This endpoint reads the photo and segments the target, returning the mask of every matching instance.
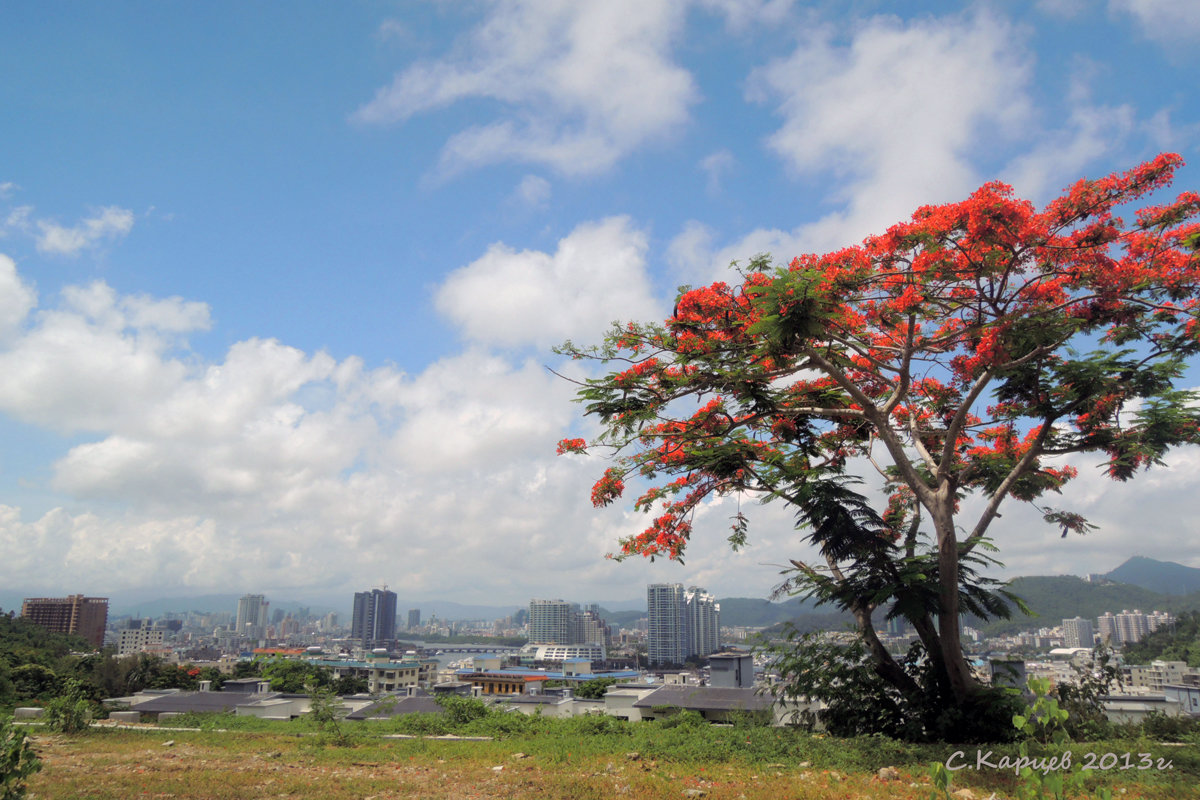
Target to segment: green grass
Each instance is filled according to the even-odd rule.
[[[929,797],[929,764],[946,761],[957,749],[965,752],[958,762],[974,765],[977,746],[910,744],[879,737],[839,739],[791,729],[754,726],[711,726],[687,716],[656,722],[629,723],[607,717],[552,718],[494,713],[454,726],[441,714],[342,724],[353,736],[350,747],[336,747],[318,737],[312,724],[304,721],[281,722],[229,715],[191,715],[173,720],[173,726],[201,728],[198,733],[164,730],[150,733],[97,730],[79,737],[54,739],[55,747],[87,753],[89,766],[70,784],[70,772],[51,768],[36,781],[51,781],[39,791],[38,797],[71,797],[89,781],[98,781],[98,791],[111,784],[114,798],[138,785],[165,780],[161,793],[182,797],[251,797],[268,785],[279,790],[261,796],[341,796],[298,792],[291,777],[274,776],[276,761],[262,755],[275,753],[317,785],[337,771],[363,794],[347,791],[346,797],[389,796],[379,782],[398,764],[408,770],[405,779],[420,784],[436,772],[452,783],[495,779],[509,791],[523,792],[520,773],[557,789],[538,798],[589,796],[594,784],[611,794],[622,786],[640,787],[634,797],[678,796],[686,788],[705,788],[711,798],[719,797],[707,785],[718,772],[730,783],[789,786],[784,796],[806,797],[849,796]],[[1093,770],[1088,777],[1089,789],[1107,785],[1120,797],[1170,800],[1200,796],[1200,757],[1194,735],[1179,747],[1134,737],[1068,745],[1076,768],[1090,754],[1147,754],[1173,762],[1170,770]],[[172,781],[179,769],[129,773],[125,750],[172,768],[172,750],[160,744],[169,737],[207,754],[213,775],[195,780],[215,782],[203,794],[189,793]],[[1014,797],[1017,781],[1011,771],[965,769],[953,774],[954,788],[969,787],[980,796]],[[889,783],[885,794],[872,794],[879,768],[887,766],[899,768],[903,779]],[[485,736],[487,741],[452,741],[426,738],[384,739],[385,734]],[[1017,754],[1016,745],[989,747],[992,762]],[[417,785],[413,797],[436,796],[437,780],[428,779],[428,795]],[[1032,755],[1061,755],[1061,749],[1032,747]],[[816,792],[812,795],[793,792],[801,783]],[[220,769],[232,771],[227,783],[220,783]],[[109,796],[88,790],[88,797]]]
[[[276,723],[272,732],[251,729],[251,720],[228,717],[219,720],[230,732],[98,729],[73,737],[36,734],[36,746],[46,768],[30,780],[30,789],[42,800],[77,798],[173,797],[182,800],[194,798],[376,798],[490,798],[527,797],[542,800],[626,797],[636,800],[681,797],[687,789],[702,789],[708,800],[751,800],[888,797],[903,800],[928,800],[930,761],[944,761],[956,749],[966,749],[974,761],[974,747],[914,746],[876,738],[840,740],[790,730],[721,728],[532,718],[520,732],[502,732],[492,740],[382,739],[381,734],[398,726],[391,723],[362,726],[352,747],[324,745],[305,723]],[[1097,772],[1091,785],[1108,785],[1124,800],[1179,800],[1196,796],[1200,773],[1195,744],[1172,748],[1132,739],[1071,746],[1077,758],[1084,752],[1154,752],[1173,759],[1176,768],[1168,772]],[[952,789],[970,787],[977,798],[1015,796],[1015,781],[1010,773],[965,771],[955,773]],[[879,766],[897,766],[901,778],[884,782],[876,776]]]

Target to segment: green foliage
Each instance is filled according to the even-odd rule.
[[[489,711],[488,706],[481,700],[477,698],[452,695],[447,694],[436,698],[437,704],[443,708],[447,717],[452,725],[464,725],[485,717]]]
[[[261,676],[269,680],[272,691],[291,693],[304,693],[308,687],[324,688],[331,687],[333,683],[333,672],[331,668],[296,659],[277,657],[262,661]]]
[[[1065,682],[1056,686],[1055,693],[1062,708],[1068,715],[1063,726],[1071,738],[1085,740],[1101,738],[1112,733],[1112,729],[1104,710],[1102,697],[1109,694],[1114,685],[1121,686],[1121,674],[1119,669],[1111,663],[1111,654],[1104,645],[1099,645],[1093,650],[1092,668],[1075,667],[1076,677],[1075,682]]]
[[[771,690],[778,701],[806,704],[819,700],[821,707],[818,711],[805,710],[798,712],[793,724],[811,731],[819,727],[838,737],[881,735],[906,741],[1002,742],[1014,739],[1010,721],[1013,712],[1021,703],[1016,691],[982,688],[970,694],[962,704],[941,702],[932,663],[917,642],[900,664],[916,687],[914,692],[903,693],[894,682],[883,680],[860,635],[833,639],[824,634],[799,634],[793,629],[784,640],[767,647],[783,680]]]
[[[43,719],[48,729],[57,733],[74,734],[86,731],[95,714],[94,704],[88,699],[88,688],[76,679],[68,679],[64,684],[60,695],[49,702],[44,709]]]
[[[616,678],[593,678],[577,686],[574,691],[575,696],[584,699],[602,699],[609,687],[617,683]]]
[[[319,687],[310,685],[307,689],[310,697],[310,709],[307,719],[317,729],[320,743],[328,742],[340,747],[349,746],[354,740],[347,730],[343,728],[341,720],[346,710],[333,690],[327,687]]]
[[[1132,664],[1146,664],[1155,659],[1185,661],[1189,666],[1200,667],[1200,612],[1194,612],[1180,614],[1172,626],[1161,628],[1149,634],[1140,642],[1127,645],[1124,650],[1125,662]]]
[[[42,765],[33,750],[29,740],[24,731],[17,729],[8,718],[0,718],[0,800],[19,800],[26,797],[26,779],[42,769]]]
[[[1020,800],[1040,800],[1047,798],[1059,800],[1078,795],[1084,788],[1084,773],[1081,765],[1073,771],[1070,764],[1043,757],[1039,759],[1031,756],[1028,741],[1022,741],[1019,746],[1019,757],[1025,765],[1020,767],[1017,795]],[[1035,700],[1025,713],[1013,715],[1013,726],[1028,739],[1055,745],[1059,753],[1064,753],[1071,738],[1068,731],[1070,714],[1050,692],[1050,680],[1031,678],[1027,684]],[[1107,800],[1111,799],[1111,792],[1103,788],[1097,796]]]
[[[6,614],[0,614],[0,657],[12,668],[25,664],[38,664],[50,668],[54,668],[62,658],[73,652],[88,652],[95,648],[80,636],[54,633],[26,619]]]
[[[1144,736],[1155,741],[1166,742],[1190,742],[1194,744],[1200,744],[1200,718],[1185,716],[1169,716],[1159,711],[1154,711],[1143,720],[1141,726],[1141,731]]]
[[[18,701],[29,700],[40,700],[52,698],[58,694],[60,689],[60,680],[53,670],[39,663],[21,664],[13,669],[11,675],[12,688],[14,699]]]
[[[333,694],[342,695],[362,694],[369,692],[369,683],[365,678],[354,676],[347,675],[334,679],[332,685]]]

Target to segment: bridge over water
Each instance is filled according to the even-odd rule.
[[[427,651],[435,651],[446,654],[465,653],[517,653],[521,647],[479,644],[444,644],[429,643],[424,646]]]

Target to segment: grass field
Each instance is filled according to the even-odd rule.
[[[73,737],[30,731],[45,768],[28,782],[31,796],[42,799],[209,798],[328,798],[335,800],[534,798],[538,800],[587,800],[591,798],[749,800],[840,798],[894,798],[912,800],[930,799],[929,762],[946,760],[958,748],[974,766],[976,748],[905,745],[881,739],[838,740],[779,729],[659,728],[655,725],[605,725],[589,733],[549,720],[545,728],[483,741],[381,738],[382,729],[358,735],[350,746],[333,746],[296,724],[278,723],[275,732],[260,730],[207,731],[98,729]],[[1171,769],[1096,769],[1091,774],[1091,784],[1107,786],[1123,800],[1181,800],[1200,797],[1200,764],[1195,745],[1163,746],[1142,741],[1071,745],[1076,766],[1089,753],[1149,752],[1172,761]],[[1012,772],[986,768],[956,771],[951,792],[966,788],[976,800],[1015,797],[1016,785]],[[881,779],[879,767],[895,767],[896,775]],[[996,750],[994,760],[1014,749]]]

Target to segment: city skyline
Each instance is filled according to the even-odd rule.
[[[1184,155],[1175,190],[1200,189],[1199,19],[1187,1],[1033,0],[948,11],[939,3],[808,5],[772,0],[450,4],[295,3],[287,9],[222,1],[193,5],[113,3],[46,9],[0,8],[0,65],[16,77],[4,87],[6,159],[0,159],[0,415],[0,583],[15,596],[53,596],[56,585],[110,597],[261,593],[273,598],[336,597],[386,581],[409,601],[526,602],[530,596],[638,597],[648,583],[703,585],[716,596],[767,597],[791,558],[809,558],[786,507],[726,496],[698,509],[687,564],[604,559],[651,520],[622,503],[597,511],[588,498],[602,459],[554,455],[557,440],[594,433],[566,380],[587,375],[550,351],[564,339],[596,344],[612,320],[666,318],[678,287],[727,278],[729,261],[835,250],[904,219],[922,204],[955,201],[994,178],[1041,205],[1075,180],[1129,168],[1165,150]],[[1188,503],[1200,487],[1200,450],[1189,448],[1127,484],[1112,484],[1090,459],[1067,459],[1081,474],[1055,502],[1098,525],[1094,534],[1061,538],[1036,510],[1007,504],[992,530],[1004,576],[1106,571],[1134,552],[1200,567],[1184,545],[1200,532]],[[750,517],[749,548],[730,553],[727,527],[739,509]]]

